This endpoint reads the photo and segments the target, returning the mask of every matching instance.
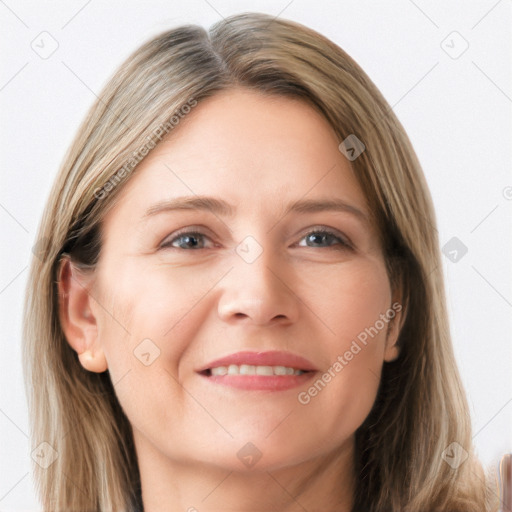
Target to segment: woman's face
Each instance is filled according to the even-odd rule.
[[[117,396],[133,427],[137,451],[180,462],[200,461],[240,472],[253,466],[274,470],[350,447],[354,433],[370,411],[376,397],[383,361],[396,358],[396,329],[392,328],[400,316],[393,299],[376,230],[369,222],[369,209],[349,162],[338,148],[340,142],[325,119],[310,106],[289,98],[265,96],[245,90],[230,90],[201,102],[140,165],[102,225],[104,242],[91,293],[91,309],[96,325],[96,348],[103,351]],[[337,208],[320,206],[325,202],[346,204]]]

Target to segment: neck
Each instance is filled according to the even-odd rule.
[[[255,468],[244,471],[234,470],[206,464],[200,461],[173,461],[153,447],[145,438],[134,433],[140,471],[144,512],[182,511],[187,512],[266,512],[273,510],[284,512],[303,512],[307,510],[322,510],[326,512],[351,512],[354,489],[354,443],[352,438],[334,452],[293,465],[276,469]]]

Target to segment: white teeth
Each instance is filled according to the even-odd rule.
[[[256,367],[254,366],[244,364],[239,366],[239,373],[242,375],[252,375],[256,373]]]
[[[275,366],[274,368],[273,366],[274,374],[277,375],[286,375],[286,367],[282,366]]]
[[[304,371],[289,367],[279,366],[261,366],[244,364],[240,365],[231,364],[228,367],[224,366],[215,367],[210,369],[211,375],[213,376],[236,375],[256,375],[269,376],[276,375],[280,376],[289,375],[301,375]]]
[[[256,366],[256,374],[259,375],[265,375],[267,376],[272,375],[274,374],[273,369],[271,366]]]
[[[222,376],[227,374],[228,372],[228,368],[224,366],[222,366],[220,367],[212,368],[211,370],[211,374],[214,375],[218,375]]]

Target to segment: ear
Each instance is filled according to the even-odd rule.
[[[389,362],[396,360],[400,354],[400,349],[397,345],[398,338],[404,324],[407,313],[406,308],[403,304],[403,295],[398,291],[393,294],[391,307],[388,311],[388,316],[389,320],[386,337],[386,343],[384,355],[384,361]]]
[[[80,362],[84,368],[92,372],[100,373],[106,371],[108,366],[105,356],[99,342],[97,319],[93,312],[93,300],[90,291],[93,275],[77,268],[67,254],[59,261],[58,276],[59,314],[61,326],[68,343],[78,353]]]

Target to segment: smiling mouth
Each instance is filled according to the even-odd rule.
[[[231,354],[212,361],[197,369],[196,372],[207,382],[215,386],[221,385],[236,389],[258,391],[283,391],[305,385],[318,371],[312,362],[301,356],[289,352],[279,351],[242,351],[237,353]]]
[[[273,392],[289,390],[306,384],[317,372],[314,370],[308,370],[282,366],[253,365],[243,364],[238,365],[234,364],[226,366],[216,366],[197,373],[208,381],[215,385],[221,385],[236,389],[248,391],[273,391]]]
[[[271,377],[278,376],[282,377],[297,376],[307,373],[313,373],[309,370],[301,369],[283,366],[252,365],[246,364],[237,365],[235,364],[231,364],[227,366],[219,366],[207,369],[199,373],[208,377],[213,376],[264,376]]]

